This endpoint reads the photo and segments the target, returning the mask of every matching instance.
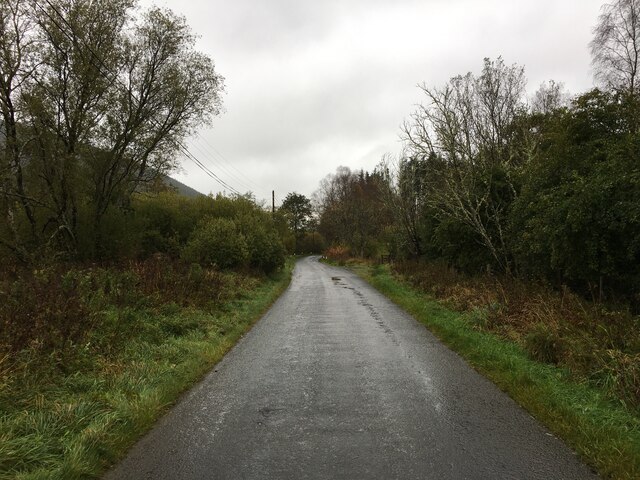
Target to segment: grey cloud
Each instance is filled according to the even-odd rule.
[[[423,81],[436,86],[454,75],[479,70],[483,57],[503,56],[506,62],[524,65],[533,91],[542,80],[553,79],[564,82],[573,93],[590,87],[588,43],[602,0],[334,0],[318,1],[284,0],[186,1],[164,0],[165,5],[185,15],[195,31],[203,36],[198,47],[211,55],[227,82],[226,113],[215,120],[213,129],[202,134],[254,184],[259,184],[259,196],[267,196],[271,188],[311,194],[321,179],[340,165],[373,169],[382,153],[399,151],[398,126],[421,98],[415,85]],[[205,191],[216,190],[216,184],[186,163],[186,183]]]

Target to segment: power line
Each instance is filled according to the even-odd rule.
[[[35,5],[42,11],[72,43],[77,39],[84,45],[91,54],[108,72],[113,74],[113,79],[109,78],[98,65],[95,65],[100,75],[110,82],[119,84],[126,89],[131,96],[138,102],[141,100],[132,92],[129,92],[127,87],[118,77],[117,73],[110,72],[104,61],[100,58],[89,44],[80,36],[74,31],[73,27],[51,2],[50,0],[44,0],[48,5],[69,28],[74,37],[68,33],[49,13],[40,3],[38,0],[34,0]],[[199,160],[189,150],[180,140],[175,140],[176,145],[182,150],[186,157],[192,161],[210,177],[222,186],[229,189],[233,193],[241,196],[241,193],[223,180],[216,174],[208,168]],[[158,121],[150,117],[150,121],[156,124],[156,126],[160,126]]]
[[[254,182],[247,176],[233,165],[233,162],[229,161],[219,150],[208,141],[205,137],[198,133],[198,137],[213,150],[222,161],[228,164],[230,168],[236,171],[242,178],[246,179],[247,182],[252,185],[256,188],[263,188]]]
[[[192,143],[191,146],[200,151],[204,156],[203,158],[213,165],[214,168],[217,168],[225,173],[233,180],[242,187],[248,190],[253,190],[254,188],[247,183],[242,180],[238,177],[234,175],[217,162],[215,160],[212,154],[205,148],[203,146],[196,143]]]

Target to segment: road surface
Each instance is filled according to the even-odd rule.
[[[301,260],[295,268],[291,286],[272,308],[202,382],[190,391],[130,452],[127,458],[106,475],[106,479],[244,479],[474,479],[566,479],[587,480],[596,478],[575,454],[486,379],[480,376],[413,319],[349,271],[321,264],[314,257]]]

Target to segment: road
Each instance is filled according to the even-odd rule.
[[[126,459],[106,475],[106,479],[429,479],[439,480],[454,479],[568,479],[585,480],[597,478],[569,449],[491,383],[479,375],[412,318],[349,271],[321,264],[313,257],[298,262],[289,288],[270,310],[202,382],[192,389],[130,452]]]

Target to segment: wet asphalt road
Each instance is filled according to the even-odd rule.
[[[126,457],[105,479],[470,479],[592,479],[596,478],[561,441],[555,438],[495,386],[476,373],[418,323],[354,275],[344,270],[320,264],[315,257],[298,262],[290,288],[261,320],[198,386],[191,390]]]

